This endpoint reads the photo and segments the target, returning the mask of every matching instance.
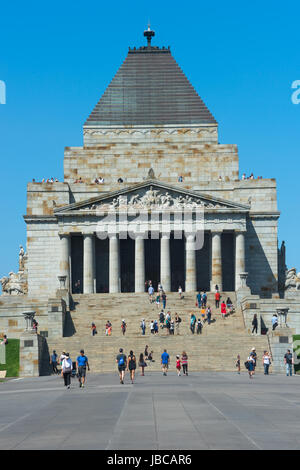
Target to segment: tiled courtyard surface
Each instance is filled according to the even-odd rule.
[[[12,380],[0,384],[0,449],[146,449],[155,450],[178,449],[300,449],[300,376],[275,375],[265,376],[258,374],[250,381],[246,373],[239,375],[232,373],[192,373],[187,377],[178,377],[173,370],[166,377],[148,370],[144,378],[137,374],[135,385],[131,385],[127,374],[124,385],[120,385],[117,374],[103,375],[89,374],[86,389],[79,389],[77,380],[73,380],[71,390],[64,389],[62,378],[57,376]]]

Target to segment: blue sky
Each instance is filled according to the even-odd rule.
[[[82,125],[126,56],[129,47],[144,45],[143,33],[149,18],[156,33],[153,45],[170,46],[173,55],[219,123],[220,143],[238,144],[241,172],[275,178],[278,185],[278,206],[282,213],[279,224],[279,242],[286,240],[288,266],[300,268],[299,235],[300,231],[299,210],[299,174],[300,170],[299,147],[300,106],[292,103],[292,81],[300,80],[299,41],[300,4],[274,1],[259,2],[223,1],[206,2],[196,1],[122,1],[107,2],[99,1],[80,2],[75,0],[60,2],[54,0],[50,3],[31,1],[1,3],[0,52],[0,79],[6,82],[7,100],[5,105],[0,105],[1,208],[0,257],[0,276],[16,269],[19,245],[26,242],[25,224],[22,217],[26,207],[26,183],[34,178],[53,177],[63,178],[63,162],[64,146],[82,146]]]

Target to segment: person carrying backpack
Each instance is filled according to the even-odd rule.
[[[124,355],[123,350],[121,347],[119,350],[119,353],[116,358],[116,361],[118,365],[118,369],[120,378],[120,383],[123,384],[124,384],[125,372],[127,365],[127,358],[125,354]]]
[[[197,334],[202,334],[203,323],[202,322],[200,318],[199,317],[197,324]]]

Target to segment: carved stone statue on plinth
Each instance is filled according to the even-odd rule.
[[[19,258],[19,269],[18,273],[10,272],[8,276],[3,276],[0,280],[2,287],[2,295],[18,295],[27,294],[28,290],[27,275],[27,255],[24,251],[22,245],[20,245]]]
[[[284,296],[286,298],[300,297],[300,273],[296,274],[296,268],[291,268],[293,269],[287,270],[285,279]]]

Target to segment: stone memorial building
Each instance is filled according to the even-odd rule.
[[[234,291],[240,286],[240,272],[248,271],[248,285],[253,293],[268,297],[278,291],[277,226],[279,215],[277,208],[276,181],[272,179],[240,179],[237,145],[219,143],[217,122],[174,59],[169,48],[151,46],[153,31],[145,31],[149,44],[144,47],[129,49],[128,55],[83,126],[83,147],[65,147],[64,166],[64,182],[49,183],[29,183],[27,191],[27,212],[28,294],[35,295],[42,292],[50,296],[57,290],[59,274],[67,276],[67,286],[71,292],[95,293],[106,292],[143,292],[145,280],[161,281],[166,291],[177,291],[179,284],[187,291],[213,290],[216,284],[221,290]],[[174,212],[186,209],[202,208],[204,212],[204,242],[201,250],[188,249],[193,237],[184,235],[179,240],[174,235],[175,225]],[[152,226],[136,221],[136,233],[126,238],[119,235],[124,228],[117,211],[126,205],[127,209],[144,210],[155,209],[160,215],[159,234],[151,238]],[[96,236],[110,209],[116,209],[116,223],[105,240]],[[170,212],[169,229],[161,222],[161,212]]]

